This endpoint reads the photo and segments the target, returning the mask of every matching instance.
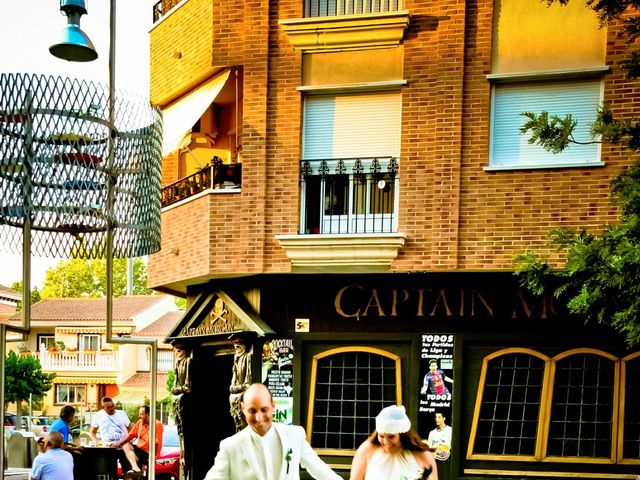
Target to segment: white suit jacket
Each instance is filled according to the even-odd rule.
[[[260,466],[250,435],[250,426],[221,442],[219,451],[212,467],[208,472],[204,480],[266,480],[264,472],[261,471]],[[278,480],[299,480],[299,466],[304,467],[312,477],[318,480],[343,480],[340,476],[333,472],[317,455],[306,440],[305,432],[303,427],[273,423],[272,428],[275,428],[281,443],[283,455],[282,466]],[[291,457],[287,463],[287,456]]]

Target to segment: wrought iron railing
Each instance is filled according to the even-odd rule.
[[[306,17],[340,16],[344,15],[365,14],[401,11],[404,7],[404,0],[305,0],[304,11]]]
[[[161,194],[162,198],[162,207],[168,206],[195,195],[209,189],[238,189],[241,185],[241,170],[242,164],[223,164],[219,157],[214,157],[213,164],[204,167],[193,174],[183,178],[162,188]]]
[[[398,162],[395,157],[358,158],[303,160],[301,166],[301,233],[306,234],[389,233],[397,231],[397,202]]]
[[[159,0],[153,7],[153,21],[154,23],[160,19],[165,15],[175,6],[183,0]]]

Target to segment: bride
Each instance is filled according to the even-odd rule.
[[[411,423],[405,412],[404,406],[390,406],[383,409],[376,418],[376,429],[364,443],[358,448],[352,463],[350,480],[414,480],[421,479],[438,480],[437,468],[434,457],[429,448],[411,428]]]

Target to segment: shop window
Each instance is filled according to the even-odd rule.
[[[511,168],[560,167],[599,163],[600,144],[591,143],[590,124],[594,123],[601,96],[601,78],[594,79],[541,81],[503,83],[495,83],[492,90],[492,108],[490,158],[490,167]],[[574,133],[574,139],[585,144],[571,144],[562,152],[555,154],[538,145],[529,143],[530,133],[522,134],[519,129],[527,120],[521,113],[530,112],[538,114],[546,110],[550,116],[557,115],[562,118],[569,113],[577,123]]]
[[[623,378],[621,383],[623,387],[621,394],[620,404],[623,405],[624,413],[624,419],[619,437],[623,439],[620,450],[619,457],[626,462],[640,463],[640,351],[623,359],[623,365],[622,372]]]
[[[78,404],[83,405],[86,401],[86,385],[64,384],[55,384],[55,404]]]
[[[538,428],[541,411],[540,407],[543,396],[543,383],[547,359],[533,351],[515,349],[507,352],[501,352],[484,360],[482,383],[484,387],[476,408],[476,414],[474,442],[471,448],[472,454],[491,455],[518,455],[534,457],[536,448],[536,439],[539,435]]]
[[[342,451],[353,453],[364,439],[373,431],[375,417],[383,407],[401,403],[400,357],[389,352],[369,347],[342,347],[321,353],[313,357],[312,366],[312,376],[308,422],[311,445],[323,453]]]
[[[603,351],[591,349],[577,349],[564,352],[551,359],[535,350],[513,348],[499,351],[486,357],[483,363],[467,455],[467,459],[608,463],[616,460],[615,446],[617,441],[618,421],[625,416],[618,412],[623,402],[619,402],[618,390],[621,362],[615,357]],[[631,438],[636,438],[639,426],[638,409],[633,406],[626,410],[631,413],[629,427]],[[635,377],[625,385],[632,398],[637,398],[640,382]],[[630,456],[638,455],[638,442],[628,442]],[[629,362],[627,375],[639,366],[633,360]]]

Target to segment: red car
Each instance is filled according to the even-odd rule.
[[[165,425],[163,429],[163,445],[160,454],[156,460],[156,480],[178,480],[180,477],[180,443],[176,425]]]
[[[161,451],[156,460],[156,480],[179,480],[180,476],[180,443],[176,425],[163,425],[163,443]],[[118,462],[118,475],[121,479],[123,474],[120,464]]]

